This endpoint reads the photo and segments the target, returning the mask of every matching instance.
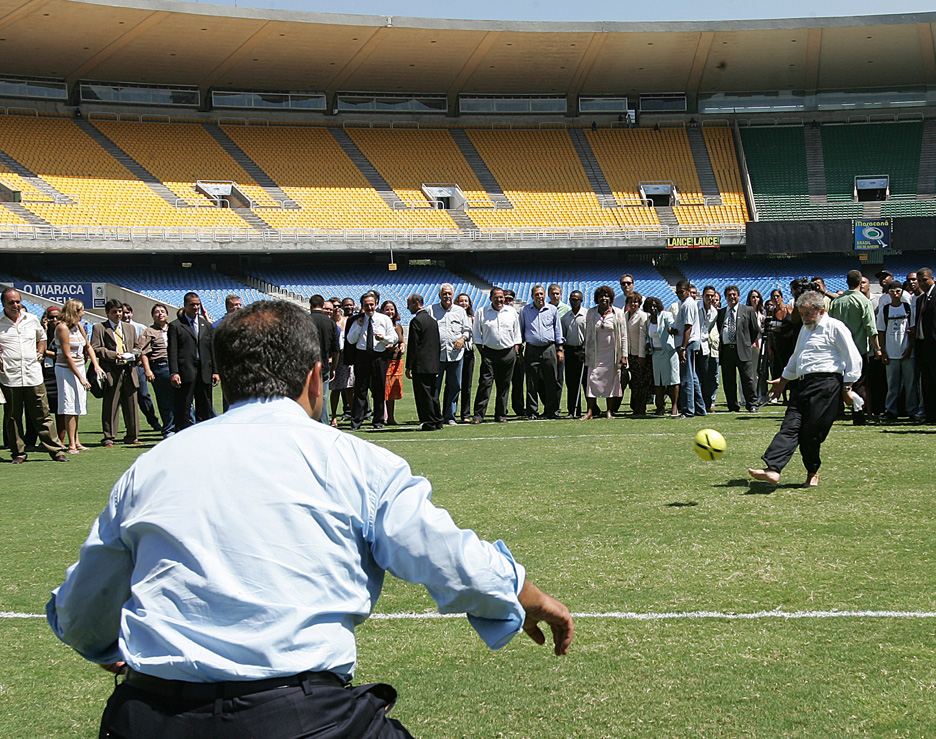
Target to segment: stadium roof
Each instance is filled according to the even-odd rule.
[[[66,79],[190,85],[203,89],[495,94],[629,94],[652,92],[702,93],[724,91],[845,89],[936,84],[936,13],[810,19],[653,23],[591,22],[576,23],[445,20],[264,10],[157,0],[0,0],[0,74]]]

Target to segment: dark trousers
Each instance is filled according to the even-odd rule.
[[[390,352],[369,352],[360,350],[355,353],[354,367],[355,381],[351,419],[351,428],[355,430],[361,427],[367,412],[368,398],[368,390],[373,395],[373,424],[383,424],[385,405],[385,390],[386,374],[390,359]]]
[[[171,384],[171,377],[167,361],[161,362],[150,362],[150,367],[154,377],[152,384],[153,391],[161,420],[161,431],[163,435],[174,432],[174,395],[175,391]]]
[[[145,368],[141,365],[137,365],[136,370],[138,375],[139,385],[137,393],[139,411],[144,417],[154,431],[161,431],[161,425],[155,409],[154,404],[149,392],[148,383],[145,376]]]
[[[419,422],[438,429],[442,427],[442,417],[436,373],[413,373],[412,379],[414,399]]]
[[[137,395],[137,388],[133,386],[131,374],[137,370],[133,367],[124,367],[117,374],[114,380],[114,384],[106,387],[103,399],[102,412],[102,428],[104,440],[114,442],[119,424],[119,416],[122,410],[125,428],[125,438],[129,441],[138,440],[139,426]]]
[[[867,372],[868,412],[873,415],[880,415],[884,413],[886,409],[887,382],[886,367],[880,358],[870,358],[867,363]]]
[[[920,376],[920,382],[923,406],[926,422],[930,424],[936,424],[936,339],[921,339],[915,343],[917,370]]]
[[[556,381],[557,373],[557,351],[555,343],[542,346],[538,346],[527,344],[525,348],[524,363],[526,390],[526,410],[528,417],[537,415],[539,398],[543,403],[543,415],[548,418],[556,417],[559,410],[559,395]]]
[[[567,410],[570,416],[577,417],[582,414],[582,393],[586,385],[587,373],[584,363],[585,354],[583,345],[578,347],[566,345],[564,368],[566,388]]]
[[[64,449],[56,434],[53,416],[50,412],[45,385],[18,387],[0,386],[5,400],[3,407],[3,438],[13,457],[26,455],[26,446],[24,440],[23,415],[30,419],[38,432],[38,439],[45,450],[53,455]]]
[[[821,465],[820,446],[827,436],[842,407],[843,378],[839,373],[816,373],[802,377],[791,391],[788,406],[780,429],[762,457],[768,469],[781,472],[799,445],[804,466],[809,474],[817,472]]]
[[[705,355],[701,351],[696,353],[696,366],[699,379],[702,397],[707,409],[710,409],[714,407],[718,386],[718,379],[719,357],[711,354]]]
[[[192,425],[189,409],[194,401],[196,423],[213,418],[215,414],[212,404],[212,387],[210,383],[206,383],[197,379],[190,382],[182,382],[180,387],[175,390],[173,413],[175,431],[179,431]]]
[[[517,356],[511,378],[511,407],[515,415],[521,416],[526,415],[526,400],[524,390],[524,378],[525,374],[523,349],[521,348],[520,352]]]
[[[465,419],[470,418],[472,414],[471,395],[475,364],[475,356],[473,350],[466,348],[463,356],[462,365],[461,390],[460,403],[460,418]]]
[[[729,411],[739,411],[739,404],[737,386],[737,374],[741,379],[741,387],[745,407],[749,409],[757,407],[756,372],[756,367],[753,359],[745,361],[739,359],[736,345],[730,345],[722,344],[719,349],[719,360],[722,371],[722,383]]]
[[[249,694],[230,699],[193,700],[172,696],[156,695],[122,683],[108,699],[101,722],[99,739],[187,739],[193,737],[213,737],[217,739],[290,739],[313,736],[317,739],[412,739],[412,735],[396,720],[386,715],[397,697],[392,686],[379,684],[349,688],[327,685],[304,685]]]
[[[508,397],[515,368],[517,364],[515,346],[504,349],[493,349],[483,346],[478,346],[481,359],[477,390],[474,402],[474,419],[483,420],[488,406],[492,385],[496,388],[495,393],[495,420],[506,419]]]

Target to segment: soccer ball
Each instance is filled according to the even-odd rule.
[[[703,429],[696,434],[693,445],[696,453],[700,458],[706,461],[712,461],[721,457],[725,451],[726,447],[726,440],[719,432],[712,429]]]

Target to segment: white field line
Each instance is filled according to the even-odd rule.
[[[642,621],[715,619],[731,620],[781,619],[785,620],[806,619],[850,618],[862,619],[875,618],[926,619],[936,618],[936,612],[921,611],[872,610],[784,611],[778,608],[773,610],[745,613],[712,611],[658,612],[641,613],[633,612],[578,612],[572,614],[574,618],[581,618]],[[462,618],[465,614],[457,613],[452,614],[400,612],[398,613],[375,613],[369,617],[376,620],[434,620]],[[46,615],[15,612],[0,612],[0,619],[43,619]]]

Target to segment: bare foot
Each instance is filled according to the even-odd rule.
[[[592,420],[594,417],[591,411],[589,411],[583,416],[579,419],[583,421]]]
[[[756,480],[776,484],[779,482],[780,477],[780,473],[770,470],[749,468],[748,472],[751,477]]]
[[[818,486],[819,480],[819,476],[817,471],[812,473],[808,473],[806,480],[803,487],[814,487]]]
[[[614,418],[614,416],[612,412],[608,411],[607,413],[606,411],[606,419],[610,420]]]

